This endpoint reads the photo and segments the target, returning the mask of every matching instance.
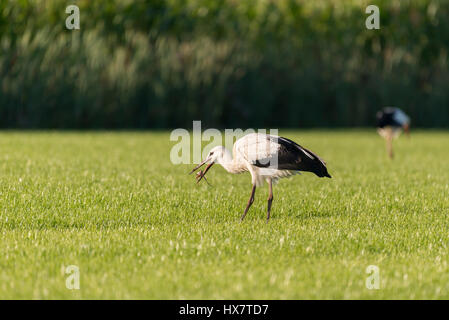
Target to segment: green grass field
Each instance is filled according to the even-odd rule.
[[[194,176],[186,173],[194,166],[174,165],[169,160],[170,147],[169,133],[99,132],[82,133],[66,132],[0,132],[0,299],[80,299],[318,299],[449,298],[449,132],[412,132],[411,140],[401,136],[395,143],[396,158],[392,162],[387,158],[383,140],[372,130],[334,131],[280,131],[281,134],[316,152],[326,160],[333,179],[320,179],[309,173],[283,180],[275,186],[272,219],[265,224],[267,188],[258,189],[255,202],[243,224],[238,222],[251,191],[250,174],[230,175],[217,165],[207,174],[212,187],[204,183],[196,186]],[[65,268],[68,264],[80,267],[80,290],[67,290]],[[368,290],[365,285],[368,265],[377,265],[380,269],[380,290]]]

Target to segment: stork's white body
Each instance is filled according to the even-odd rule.
[[[233,157],[227,149],[224,149],[224,155],[221,159],[217,159],[217,163],[223,166],[229,173],[240,173],[248,171],[250,172],[252,179],[252,185],[261,186],[265,180],[268,184],[270,181],[275,182],[279,179],[293,175],[300,172],[291,170],[283,170],[275,168],[264,168],[253,165],[256,161],[269,163],[271,161],[274,166],[278,159],[278,153],[281,145],[272,140],[268,139],[266,134],[257,133],[253,133],[245,136],[236,141],[233,147]],[[278,139],[281,137],[270,135],[271,137]]]

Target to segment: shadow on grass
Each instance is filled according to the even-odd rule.
[[[316,209],[312,210],[306,210],[290,215],[298,219],[303,220],[321,218],[328,218],[342,216],[343,214],[344,213],[328,210],[318,210]]]

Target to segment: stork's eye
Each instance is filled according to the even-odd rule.
[[[214,153],[215,152],[210,152],[210,155],[213,155]]]

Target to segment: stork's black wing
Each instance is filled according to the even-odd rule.
[[[272,141],[278,144],[279,148],[277,154],[277,163],[276,168],[282,170],[306,171],[315,173],[319,177],[331,177],[327,170],[326,166],[323,160],[315,154],[299,145],[293,141],[286,138],[273,136],[266,136]],[[257,161],[253,164],[259,167],[271,167],[270,163],[265,163]]]
[[[394,108],[388,107],[382,110],[377,112],[376,116],[377,122],[377,127],[379,128],[383,128],[387,126],[394,127],[399,127],[403,126],[396,120],[394,116],[398,109]]]

